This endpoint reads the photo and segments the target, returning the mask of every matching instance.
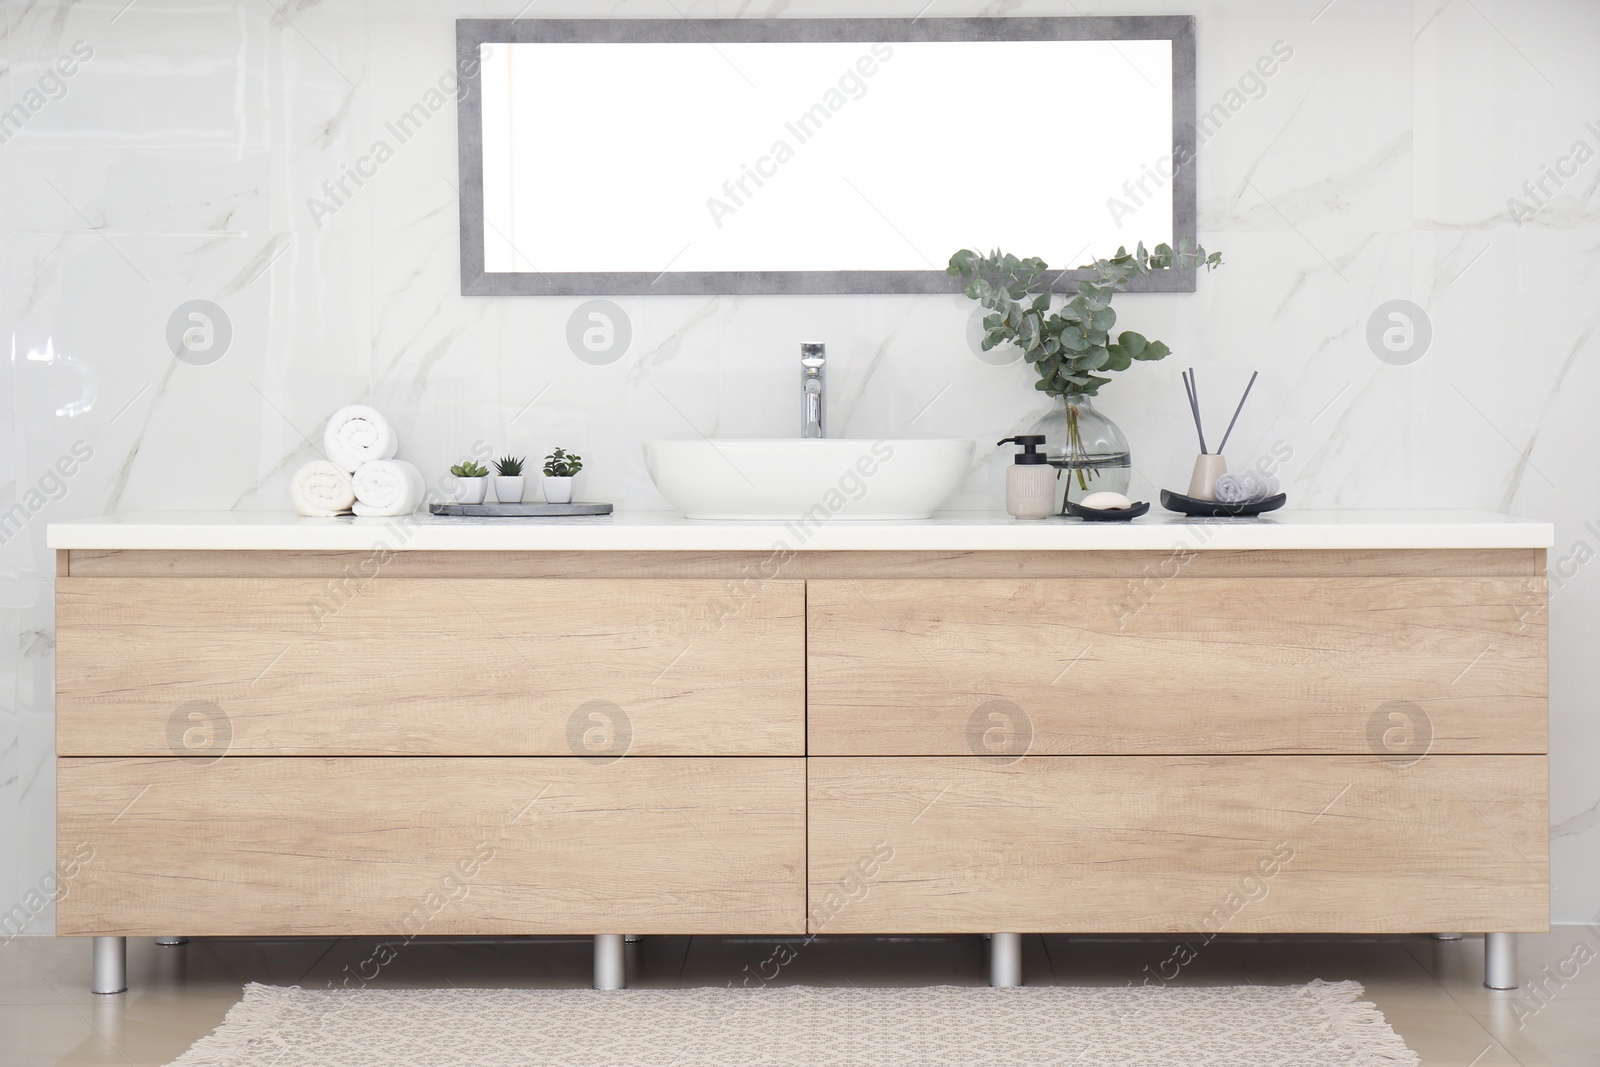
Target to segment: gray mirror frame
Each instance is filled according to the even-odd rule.
[[[634,272],[485,272],[484,241],[482,110],[479,55],[482,44],[534,42],[850,42],[1004,40],[1171,40],[1173,61],[1173,194],[1174,244],[1197,241],[1195,17],[1191,16],[1042,17],[874,19],[457,19],[459,196],[462,295],[473,296],[510,295],[596,296],[796,294],[929,294],[962,292],[962,282],[939,271],[876,271],[666,272],[656,275]],[[1128,291],[1193,292],[1197,271],[1173,269],[1138,276]],[[1071,291],[1090,271],[1062,271],[1052,286],[1058,291]]]

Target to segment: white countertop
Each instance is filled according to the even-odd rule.
[[[620,512],[610,516],[567,519],[461,519],[420,514],[398,518],[304,518],[288,512],[143,512],[49,524],[47,542],[52,549],[346,551],[396,550],[681,551],[861,550],[954,551],[1013,550],[1239,550],[1548,548],[1554,545],[1553,524],[1476,511],[1278,511],[1259,518],[1193,519],[1154,510],[1134,523],[1089,523],[1073,519],[1023,521],[1001,513],[953,512],[922,521],[890,522],[833,520],[805,528],[799,523],[690,521],[674,513]]]

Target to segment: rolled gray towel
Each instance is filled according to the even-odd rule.
[[[1221,503],[1232,504],[1254,503],[1276,495],[1280,492],[1279,483],[1275,476],[1248,469],[1240,472],[1223,474],[1217,479],[1214,492],[1216,500]]]

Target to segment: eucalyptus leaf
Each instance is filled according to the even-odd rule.
[[[1038,314],[1032,311],[1023,314],[1017,332],[1017,344],[1028,352],[1037,351],[1040,340],[1040,330],[1041,320]]]

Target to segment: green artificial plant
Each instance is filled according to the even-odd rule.
[[[452,466],[449,471],[454,476],[464,478],[479,478],[488,476],[488,469],[475,461],[467,460]]]
[[[1035,388],[1053,397],[1092,396],[1110,379],[1103,374],[1127,369],[1133,360],[1159,360],[1171,352],[1167,345],[1127,329],[1112,338],[1117,313],[1110,307],[1114,294],[1125,289],[1133,277],[1167,269],[1213,268],[1221,264],[1221,255],[1198,248],[1176,252],[1164,243],[1148,254],[1142,243],[1131,254],[1120,246],[1113,257],[1097,259],[1079,269],[1094,270],[1096,277],[1078,282],[1077,291],[1052,310],[1050,267],[1039,257],[1022,258],[995,250],[985,257],[967,248],[953,254],[946,273],[969,280],[964,293],[992,311],[983,320],[985,331],[982,346],[985,351],[1005,342],[1015,343],[1039,375]]]
[[[546,457],[543,468],[543,474],[548,477],[573,477],[583,468],[582,456],[567,452],[559,447]]]
[[[520,476],[524,473],[525,457],[518,457],[506,456],[495,461],[496,474],[503,477],[513,477]]]

